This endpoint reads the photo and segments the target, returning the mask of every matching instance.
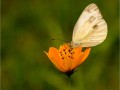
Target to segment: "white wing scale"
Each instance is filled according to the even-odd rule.
[[[95,46],[103,42],[105,39],[107,35],[107,24],[104,19],[103,19],[101,14],[97,6],[95,5],[97,4],[91,3],[93,4],[88,5],[83,12],[79,18],[74,28],[73,33],[72,39],[72,43],[71,43],[73,47],[81,46],[84,47],[90,47]]]

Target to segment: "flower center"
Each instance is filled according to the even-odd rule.
[[[64,49],[60,50],[59,54],[62,60],[68,60],[73,59],[74,52],[72,48],[66,48],[68,49]]]

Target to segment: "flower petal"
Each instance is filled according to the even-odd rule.
[[[75,58],[73,62],[72,60],[72,68],[74,69],[80,65],[88,56],[91,49],[92,48],[88,48],[83,52],[81,52],[82,48],[83,47],[80,47],[74,50],[75,52],[74,58]]]
[[[63,60],[63,64],[65,69],[65,73],[66,72],[71,70],[72,63],[70,59],[69,60],[67,59],[65,60]]]
[[[52,47],[50,48],[48,53],[45,52],[51,61],[60,71],[64,72],[64,70],[65,70],[63,65],[63,61],[60,59],[58,50],[56,48]]]
[[[82,57],[83,53],[80,51],[82,51],[82,47],[79,47],[74,49],[74,53],[72,63],[72,67],[70,68],[75,69],[79,64],[80,66],[80,64]]]
[[[63,67],[64,65],[65,72],[69,71],[71,66],[71,60],[66,57],[65,57],[63,61]],[[60,52],[66,51],[66,54],[63,56],[66,56],[67,52],[70,48],[68,44],[62,44],[64,45],[60,46],[59,51]]]
[[[87,58],[90,52],[91,48],[86,48],[86,49],[83,54],[83,59],[82,57],[81,63]]]

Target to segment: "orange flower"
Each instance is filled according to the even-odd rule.
[[[82,51],[82,47],[78,47],[74,48],[71,47],[67,44],[62,44],[64,45],[60,46],[59,50],[53,47],[51,47],[49,48],[49,52],[47,53],[45,52],[51,61],[60,71],[65,73],[68,74],[72,74],[75,69],[76,68],[87,58],[91,49],[92,48],[86,48],[84,52]]]

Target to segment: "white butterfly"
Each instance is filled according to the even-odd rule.
[[[90,47],[95,46],[103,42],[105,39],[107,35],[107,24],[104,19],[103,19],[99,9],[98,8],[96,4],[92,3],[93,4],[88,5],[84,10],[78,20],[74,28],[73,32],[72,41],[71,43],[72,47],[76,47],[80,46],[85,47]]]

